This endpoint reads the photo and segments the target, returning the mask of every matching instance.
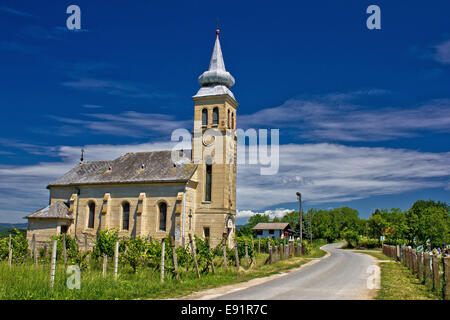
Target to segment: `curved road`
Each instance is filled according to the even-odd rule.
[[[285,275],[279,278],[246,288],[235,290],[230,293],[215,297],[215,299],[225,300],[275,300],[279,299],[292,300],[321,300],[330,299],[334,300],[355,299],[371,299],[375,293],[375,289],[367,289],[367,278],[371,276],[369,267],[376,264],[375,259],[368,255],[352,252],[347,250],[339,249],[342,243],[324,245],[322,249],[330,253],[330,255],[311,265]]]

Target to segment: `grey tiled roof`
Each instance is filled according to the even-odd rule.
[[[148,152],[128,153],[112,161],[102,161],[84,162],[77,165],[71,170],[55,181],[50,183],[48,187],[57,186],[92,184],[129,183],[162,182],[171,182],[186,181],[190,179],[195,171],[197,165],[190,163],[180,163],[175,166],[171,158],[171,150],[167,151],[158,151]]]
[[[31,214],[25,217],[26,218],[39,218],[43,219],[47,218],[49,219],[53,218],[68,219],[73,219],[73,217],[68,213],[69,208],[62,202],[58,201]]]
[[[254,227],[251,229],[258,230],[283,230],[289,226],[289,223],[259,223]]]

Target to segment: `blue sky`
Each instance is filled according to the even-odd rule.
[[[358,209],[361,217],[368,217],[374,208],[409,207],[416,199],[450,200],[450,26],[448,1],[435,1],[432,6],[423,1],[294,1],[222,2],[200,1],[172,2],[134,1],[130,3],[87,1],[0,1],[0,103],[3,113],[0,119],[0,222],[23,222],[23,216],[45,205],[48,201],[47,183],[66,172],[78,161],[81,147],[86,147],[86,160],[112,159],[126,152],[168,148],[172,129],[192,127],[193,105],[191,98],[199,89],[197,77],[207,69],[215,37],[216,19],[220,20],[220,38],[226,66],[237,81],[232,89],[239,103],[237,121],[240,128],[280,128],[280,172],[273,176],[259,176],[257,168],[238,168],[238,195],[239,223],[255,212],[268,212],[273,216],[297,208],[295,191],[303,192],[306,207],[326,208],[347,205]],[[77,4],[81,9],[81,31],[70,31],[65,27],[67,6]],[[381,30],[368,30],[366,9],[371,3],[381,7]]]

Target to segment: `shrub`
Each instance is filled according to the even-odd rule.
[[[11,238],[12,254],[12,258],[13,262],[18,263],[23,263],[29,255],[29,249],[28,242],[24,234],[15,228],[11,231],[14,233]],[[9,237],[4,237],[6,238],[0,239],[0,260],[4,260],[8,258],[9,252]]]
[[[97,259],[99,257],[105,254],[110,257],[113,257],[114,255],[115,244],[118,239],[118,231],[114,229],[107,229],[99,231],[96,241],[94,241],[95,245],[93,251],[93,257]]]

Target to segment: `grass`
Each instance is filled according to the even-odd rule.
[[[381,263],[381,288],[377,294],[377,300],[438,300],[441,298],[430,290],[419,280],[413,275],[412,275],[410,270],[406,267],[397,262],[390,263]]]
[[[68,290],[66,283],[68,276],[63,265],[57,265],[54,289],[50,288],[49,280],[50,274],[50,268],[48,264],[36,266],[29,262],[21,265],[8,266],[7,262],[0,262],[0,299],[50,299],[63,300],[84,299],[95,300],[100,299],[104,300],[117,299],[159,299],[180,297],[194,292],[249,280],[270,275],[298,267],[313,258],[323,256],[325,252],[316,247],[307,255],[279,261],[271,266],[263,264],[268,255],[264,253],[258,254],[256,258],[256,266],[249,269],[243,268],[238,274],[235,267],[221,268],[219,258],[216,268],[216,274],[202,274],[200,279],[197,279],[194,272],[181,272],[182,280],[178,281],[170,274],[164,283],[159,282],[160,272],[142,268],[135,273],[123,272],[116,281],[113,276],[112,266],[109,266],[107,276],[103,278],[99,265],[81,272],[81,289]],[[245,267],[245,259],[240,264]]]
[[[381,250],[379,249],[369,249],[367,250],[352,250],[352,251],[365,254],[370,255],[378,260],[393,260],[393,259],[383,254]]]
[[[374,257],[378,260],[390,260],[392,261],[379,263],[381,270],[381,285],[376,297],[377,300],[439,300],[440,298],[436,293],[432,291],[413,275],[409,269],[400,263],[395,261],[391,258],[383,254],[379,248],[375,250],[354,250],[354,251],[370,255]]]

